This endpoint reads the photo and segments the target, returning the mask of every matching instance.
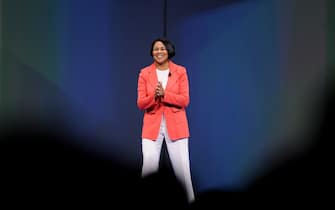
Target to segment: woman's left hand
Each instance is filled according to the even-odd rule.
[[[164,90],[162,86],[161,82],[158,82],[158,84],[156,88],[155,95],[158,97],[164,97]]]

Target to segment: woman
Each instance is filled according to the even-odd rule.
[[[141,70],[138,80],[138,93],[137,104],[140,109],[145,111],[144,115],[142,131],[142,152],[143,158],[142,173],[142,177],[153,173],[158,172],[160,156],[163,140],[165,140],[174,173],[183,186],[186,191],[189,202],[194,201],[194,193],[191,179],[189,159],[188,143],[189,133],[188,123],[185,109],[189,103],[189,87],[187,73],[185,68],[172,62],[170,59],[175,55],[175,50],[174,46],[170,41],[160,37],[152,42],[150,54],[153,58],[153,63]]]

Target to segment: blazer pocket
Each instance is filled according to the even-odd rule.
[[[153,111],[149,111],[145,112],[150,115],[151,115],[155,114],[155,110],[151,110]]]
[[[172,112],[174,113],[179,112],[183,109],[182,108],[178,108],[172,107]]]
[[[155,107],[153,106],[151,107],[147,109],[146,108],[146,113],[149,114],[155,114]]]

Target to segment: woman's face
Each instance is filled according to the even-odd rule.
[[[152,54],[153,54],[154,61],[158,63],[158,64],[162,64],[166,62],[168,59],[168,52],[165,46],[161,41],[156,41],[154,45]]]

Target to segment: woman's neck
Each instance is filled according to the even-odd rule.
[[[165,62],[161,64],[157,63],[156,64],[156,68],[159,70],[167,70],[168,68],[168,61]]]

